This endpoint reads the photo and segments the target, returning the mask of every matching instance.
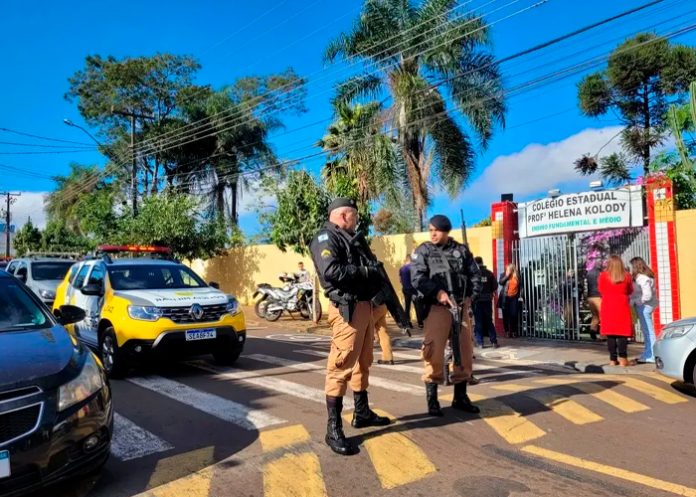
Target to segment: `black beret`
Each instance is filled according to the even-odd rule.
[[[441,215],[435,215],[429,219],[429,224],[433,226],[438,230],[445,232],[450,232],[452,228],[452,224],[448,217]]]
[[[334,199],[329,205],[328,210],[329,215],[333,210],[344,207],[349,207],[357,210],[357,206],[356,202],[352,199],[341,197]]]

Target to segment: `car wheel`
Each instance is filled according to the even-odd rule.
[[[117,341],[113,327],[107,327],[100,336],[99,345],[99,354],[103,364],[106,374],[112,378],[124,377],[127,369],[124,358],[119,349]]]
[[[229,348],[219,351],[213,352],[213,356],[215,360],[218,364],[229,366],[234,364],[240,356],[242,350],[239,348]]]
[[[254,307],[255,313],[259,318],[265,318],[266,306],[268,305],[267,300],[268,296],[264,295],[263,297],[256,302]]]

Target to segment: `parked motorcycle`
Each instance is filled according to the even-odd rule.
[[[253,298],[262,297],[255,302],[255,312],[257,316],[272,322],[278,320],[285,311],[291,314],[298,312],[305,319],[312,319],[312,310],[317,313],[317,320],[321,317],[322,311],[320,301],[314,302],[313,293],[313,286],[311,282],[298,283],[296,276],[283,274],[279,277],[286,285],[281,288],[272,286],[268,284],[259,284]]]

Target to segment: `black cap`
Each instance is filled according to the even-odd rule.
[[[329,215],[333,210],[344,207],[349,207],[357,210],[357,206],[356,202],[352,199],[341,197],[334,199],[329,205],[328,210]]]
[[[429,219],[429,224],[435,227],[437,230],[445,232],[450,232],[452,228],[452,224],[448,217],[441,215],[435,215]]]
[[[484,265],[482,257],[478,256],[474,257],[474,259],[477,265]]]

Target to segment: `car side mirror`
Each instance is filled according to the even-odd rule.
[[[66,325],[77,323],[85,319],[87,313],[82,309],[78,307],[70,305],[64,305],[55,310],[54,313],[60,324],[65,326]]]
[[[210,288],[211,287],[219,290],[220,288],[220,287],[219,283],[212,281],[210,282],[209,283]]]
[[[102,285],[96,284],[89,284],[87,285],[81,289],[81,291],[84,295],[91,296],[102,296],[104,292],[103,291]]]

